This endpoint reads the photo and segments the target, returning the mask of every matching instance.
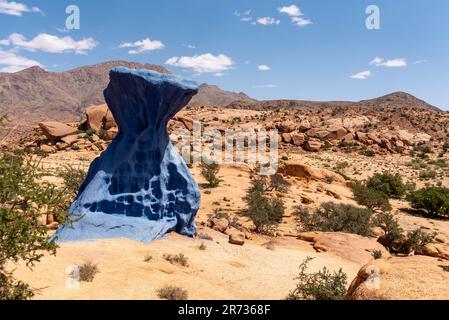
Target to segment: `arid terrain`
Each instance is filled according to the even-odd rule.
[[[449,114],[406,93],[395,93],[376,99],[358,102],[254,101],[243,94],[217,93],[218,87],[202,87],[207,94],[179,113],[169,124],[169,132],[182,128],[191,131],[196,120],[206,129],[278,130],[279,154],[279,174],[289,188],[283,191],[271,190],[270,196],[283,200],[285,213],[273,233],[261,234],[255,231],[253,223],[245,214],[246,206],[244,198],[256,174],[256,167],[248,164],[225,164],[220,166],[218,188],[207,188],[199,164],[192,164],[191,170],[201,189],[201,206],[196,220],[198,228],[197,236],[193,239],[171,234],[162,239],[146,245],[125,239],[115,239],[75,243],[62,243],[54,256],[46,255],[33,271],[21,264],[11,265],[16,277],[39,290],[34,299],[158,299],[157,290],[168,285],[176,285],[187,291],[190,299],[285,299],[296,286],[299,265],[308,257],[313,257],[308,272],[315,272],[325,267],[332,271],[342,270],[347,276],[348,299],[449,299],[449,217],[432,217],[414,209],[404,197],[390,200],[390,211],[405,233],[417,230],[433,235],[433,240],[422,248],[406,252],[392,252],[381,240],[385,233],[380,227],[373,228],[369,235],[359,235],[347,232],[308,231],[295,214],[299,205],[311,212],[325,203],[346,204],[361,207],[354,195],[354,185],[380,173],[399,174],[405,184],[413,184],[416,190],[429,186],[449,187]],[[2,142],[3,148],[10,150],[25,149],[36,158],[41,158],[41,165],[46,174],[42,179],[58,185],[63,183],[57,172],[66,166],[87,170],[90,164],[108,145],[118,131],[107,107],[99,101],[85,111],[83,107],[76,109],[79,117],[61,121],[66,115],[63,109],[59,118],[51,114],[29,121],[29,131],[9,135]],[[80,264],[91,262],[98,266],[98,273],[92,282],[81,282],[79,290],[67,289],[67,266]],[[189,262],[183,266],[169,262],[165,254],[183,254]],[[373,288],[367,284],[373,267],[380,278],[379,287]],[[46,215],[43,219],[54,231],[59,223]],[[216,95],[221,104],[214,105],[210,95]],[[56,105],[49,110],[59,110]]]

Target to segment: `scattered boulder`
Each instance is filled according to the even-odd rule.
[[[314,152],[319,152],[322,146],[323,145],[321,141],[315,140],[309,140],[305,142],[304,149],[307,151]]]
[[[237,245],[243,246],[245,242],[245,235],[243,232],[237,231],[233,231],[229,236],[229,243]]]
[[[281,135],[282,139],[285,143],[290,144],[292,140],[292,135],[291,137],[290,133],[282,133]]]
[[[329,129],[330,133],[326,136],[327,139],[332,140],[341,140],[346,136],[347,132],[347,131],[345,128],[341,127],[336,127]]]
[[[40,150],[45,153],[51,153],[55,152],[55,148],[54,148],[51,146],[45,144],[40,146]]]
[[[107,130],[111,128],[117,126],[114,120],[111,112],[106,104],[91,106],[86,109],[87,123],[89,128],[99,131],[100,130]]]
[[[323,138],[327,137],[330,133],[329,131],[324,128],[315,128],[308,130],[306,133],[308,137],[317,138]]]
[[[300,146],[304,144],[305,140],[306,139],[304,134],[302,133],[292,133],[291,136],[292,144],[297,145],[295,146]]]
[[[220,232],[223,233],[228,229],[229,225],[229,221],[225,218],[212,218],[209,223],[210,227],[215,230]]]
[[[190,118],[182,117],[173,118],[180,122],[184,125],[187,130],[192,131],[193,129],[193,120]]]
[[[68,145],[71,145],[79,141],[78,135],[71,135],[61,138],[62,141]]]
[[[298,130],[303,133],[311,129],[311,125],[309,121],[306,119],[305,119],[301,121],[298,127]]]
[[[54,121],[46,121],[48,122],[43,122],[39,124],[39,126],[46,137],[50,139],[54,139],[58,140],[64,137],[75,134],[78,132],[77,128],[72,127],[60,122]]]
[[[110,129],[106,132],[105,137],[105,139],[108,141],[110,141],[114,139],[118,133],[118,128],[115,127]]]
[[[282,133],[290,133],[296,130],[297,128],[297,124],[291,121],[286,121],[277,125],[277,129]]]
[[[432,244],[427,244],[424,248],[422,254],[427,256],[436,257],[444,259],[449,260],[449,249],[443,246],[443,244],[438,244],[430,243]]]

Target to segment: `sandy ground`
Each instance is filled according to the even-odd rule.
[[[172,234],[165,238],[147,245],[123,239],[61,244],[56,257],[46,256],[33,272],[21,266],[16,271],[16,276],[36,288],[42,288],[34,299],[158,299],[156,290],[167,285],[175,285],[188,291],[189,299],[284,299],[295,286],[295,278],[300,263],[308,256],[317,258],[310,264],[310,271],[321,269],[324,265],[333,270],[343,269],[350,279],[354,278],[361,266],[326,253],[316,253],[307,243],[293,239],[279,240],[273,249],[268,249],[262,244],[255,241],[249,241],[242,247],[229,244],[225,235],[209,230],[200,230],[200,233],[208,232],[214,240],[191,239]],[[67,266],[81,264],[89,261],[97,264],[99,271],[92,283],[81,282],[79,290],[66,289],[66,281],[68,277],[65,273]],[[189,259],[189,267],[184,267],[170,264],[162,256],[167,253],[172,254],[182,253]],[[198,248],[203,242],[206,246],[206,251]],[[146,256],[153,256],[150,262],[144,262]]]

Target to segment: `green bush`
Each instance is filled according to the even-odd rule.
[[[360,183],[356,183],[353,189],[354,196],[356,201],[360,205],[365,206],[372,210],[389,211],[391,210],[391,206],[389,202],[388,196],[381,192],[373,189],[371,189]]]
[[[220,180],[217,175],[220,169],[219,165],[216,163],[207,163],[203,162],[200,166],[201,170],[201,175],[205,178],[208,183],[208,187],[211,188],[215,188],[219,186]]]
[[[285,211],[284,205],[281,199],[268,197],[267,193],[266,184],[264,179],[260,178],[252,179],[252,186],[248,189],[247,194],[244,199],[247,205],[247,209],[245,215],[251,219],[255,226],[255,231],[259,233],[271,234],[275,226],[281,222]]]
[[[99,272],[98,267],[97,265],[91,262],[86,262],[79,267],[79,277],[80,281],[89,282],[93,282],[95,275]]]
[[[304,231],[320,231],[343,232],[352,233],[364,236],[371,236],[371,231],[370,230],[372,226],[371,220],[373,213],[370,209],[357,207],[345,204],[338,204],[329,202],[321,205],[314,213],[310,214],[306,208],[301,206],[295,208],[295,213]]]
[[[408,254],[412,252],[421,253],[426,245],[434,242],[436,234],[429,234],[424,232],[420,229],[417,229],[413,231],[408,233],[403,245],[402,252]]]
[[[86,177],[87,173],[86,171],[80,168],[76,169],[71,166],[68,165],[63,167],[63,168],[58,170],[58,176],[62,178],[64,180],[64,184],[68,192],[69,192],[75,197],[77,194],[80,188]]]
[[[442,187],[426,187],[426,188],[413,192],[409,195],[408,195],[407,199],[411,204],[414,209],[426,211],[430,216],[449,216],[449,189]]]
[[[404,240],[403,230],[400,226],[398,220],[389,212],[382,212],[377,215],[373,220],[373,224],[382,228],[385,234],[377,240],[385,247],[388,248],[390,252],[398,253],[402,251],[402,244]]]
[[[341,269],[337,272],[332,273],[325,267],[321,270],[315,273],[306,273],[309,262],[314,259],[309,257],[304,261],[302,262],[299,268],[300,270],[298,277],[296,279],[298,283],[295,289],[288,295],[287,300],[343,300],[346,294],[347,276]]]
[[[41,176],[39,164],[23,155],[14,155],[1,152],[0,157],[0,300],[5,299],[11,300],[31,298],[34,294],[32,289],[26,284],[15,280],[12,274],[6,268],[7,264],[21,261],[31,268],[40,261],[46,251],[55,254],[56,248],[55,242],[47,237],[48,228],[38,223],[40,216],[40,211],[46,208],[47,213],[64,218],[64,205],[65,193],[51,184],[39,182]]]
[[[398,199],[402,198],[405,194],[407,190],[407,186],[403,182],[401,176],[398,174],[381,173],[383,174],[376,174],[372,177],[368,179],[366,183],[366,187],[383,193],[390,198]]]

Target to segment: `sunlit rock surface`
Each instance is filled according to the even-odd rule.
[[[194,236],[195,230],[194,219],[199,207],[200,201],[198,186],[181,157],[177,154],[170,141],[167,131],[167,122],[184,107],[197,92],[197,84],[192,81],[184,80],[175,76],[147,70],[136,70],[120,67],[112,70],[110,74],[110,82],[104,93],[106,101],[118,125],[119,133],[104,153],[91,164],[86,180],[80,188],[79,195],[68,211],[73,214],[83,215],[81,220],[74,222],[72,226],[66,225],[60,228],[56,234],[59,242],[124,237],[144,242],[148,242],[161,237],[172,230],[187,236]]]

